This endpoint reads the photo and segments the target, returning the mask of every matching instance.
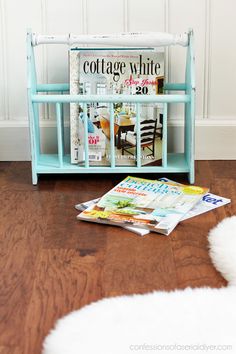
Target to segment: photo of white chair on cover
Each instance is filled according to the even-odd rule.
[[[156,134],[157,120],[151,119],[147,119],[140,122],[140,137],[141,147],[143,150],[146,148],[152,153],[148,155],[147,156],[151,155],[151,156],[155,157],[155,140]],[[134,153],[131,148],[137,147],[136,146],[137,141],[136,136],[136,132],[134,131],[129,131],[125,133],[124,133],[122,137],[121,143],[122,151],[122,155],[124,155],[124,152],[131,153],[129,154],[134,155]]]

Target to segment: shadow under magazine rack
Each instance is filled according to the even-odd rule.
[[[39,174],[70,173],[165,173],[187,173],[189,178],[189,183],[194,183],[194,136],[195,114],[195,87],[194,64],[193,41],[193,32],[190,30],[187,35],[187,42],[183,45],[187,47],[186,69],[185,72],[185,82],[181,83],[165,83],[164,87],[165,93],[161,95],[69,95],[69,83],[59,84],[37,84],[35,61],[34,56],[34,46],[41,44],[50,44],[54,43],[71,44],[66,38],[71,38],[64,36],[37,36],[28,30],[27,37],[28,86],[28,101],[31,145],[32,165],[32,180],[33,184],[37,184]],[[70,155],[65,154],[64,141],[64,131],[63,104],[67,103],[79,103],[84,105],[95,102],[107,102],[110,107],[110,166],[91,166],[89,161],[88,142],[88,122],[86,116],[84,120],[85,162],[83,166],[71,164],[70,159]],[[163,103],[163,131],[162,166],[141,166],[141,159],[140,126],[140,105],[146,103]],[[131,103],[136,105],[136,132],[137,136],[136,159],[136,166],[116,166],[115,157],[114,116],[113,103],[124,102]],[[173,103],[183,103],[185,108],[184,133],[184,153],[167,153],[167,116],[168,106]],[[45,154],[41,152],[40,133],[39,108],[40,104],[49,104],[55,104],[57,137],[57,154]],[[183,91],[183,94],[175,94],[174,91]],[[167,43],[166,46],[175,43]]]

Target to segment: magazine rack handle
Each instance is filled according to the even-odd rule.
[[[176,34],[167,33],[163,32],[127,32],[125,33],[112,34],[92,35],[75,35],[71,34],[65,35],[50,35],[32,34],[32,45],[34,46],[42,44],[57,44],[78,45],[88,44],[95,45],[104,45],[136,47],[160,47],[174,45],[188,46],[189,42],[188,33]]]

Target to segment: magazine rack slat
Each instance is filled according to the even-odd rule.
[[[32,32],[28,30],[27,37],[28,86],[28,103],[30,130],[32,166],[32,180],[33,184],[37,184],[39,174],[70,173],[169,173],[188,173],[189,183],[194,183],[194,137],[195,115],[195,86],[194,65],[193,42],[193,32],[189,30],[188,37],[187,53],[185,83],[166,83],[164,87],[166,92],[173,91],[183,91],[185,94],[172,94],[166,93],[162,95],[98,95],[68,95],[69,84],[65,83],[61,84],[37,84],[34,54],[34,40]],[[70,163],[70,155],[65,155],[64,140],[64,128],[63,103],[77,103],[83,104],[84,110],[88,109],[86,103],[101,102],[107,102],[110,106],[110,112],[113,112],[113,103],[122,102],[134,103],[138,112],[141,104],[146,103],[163,103],[164,108],[163,113],[163,139],[162,166],[141,166],[141,157],[140,130],[137,128],[137,161],[136,166],[115,166],[114,135],[114,114],[112,113],[110,119],[111,155],[110,162],[110,166],[100,166],[98,167],[89,165],[88,145],[88,123],[86,113],[84,118],[85,132],[85,162],[84,166],[76,165]],[[168,136],[167,125],[167,114],[168,106],[173,103],[184,103],[185,109],[184,142],[184,153],[167,153],[167,140]],[[57,136],[58,154],[43,154],[40,150],[40,136],[39,105],[47,103],[55,104],[57,131]],[[140,126],[140,117],[137,112],[137,126]],[[49,95],[46,93],[55,93],[60,91],[60,94]]]

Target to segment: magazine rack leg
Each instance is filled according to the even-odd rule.
[[[195,76],[194,71],[195,59],[193,49],[193,33],[191,30],[189,33],[189,44],[187,52],[186,73],[185,79],[186,85],[186,93],[190,96],[190,100],[185,106],[185,139],[184,143],[185,147],[185,158],[189,167],[189,171],[188,175],[190,184],[193,184],[195,179],[194,153],[195,147]]]
[[[27,32],[27,60],[28,80],[27,84],[28,102],[29,125],[30,127],[31,155],[32,177],[32,181],[33,185],[36,185],[38,181],[38,176],[36,170],[37,163],[39,154],[39,121],[38,108],[37,104],[33,104],[31,96],[32,94],[36,94],[36,73],[34,56],[34,52],[32,46],[32,34],[29,29]]]

